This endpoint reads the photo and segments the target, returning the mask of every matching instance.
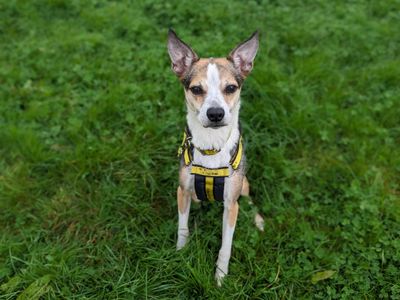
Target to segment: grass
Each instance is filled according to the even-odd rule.
[[[1,1],[0,11],[0,299],[340,299],[400,299],[400,122],[400,58],[400,1],[256,1],[248,2],[219,0],[210,5],[189,1],[82,1],[48,0],[44,1]],[[202,56],[223,56],[258,27],[261,31],[261,44],[254,71],[245,83],[241,116],[249,163],[249,176],[252,187],[251,196],[266,218],[266,231],[262,234],[255,231],[250,207],[242,200],[234,243],[229,275],[220,289],[213,283],[214,266],[220,245],[222,206],[193,206],[190,222],[192,233],[188,246],[181,252],[175,252],[177,221],[176,193],[178,161],[175,156],[185,122],[185,110],[182,88],[170,70],[166,47],[167,27],[172,27]]]

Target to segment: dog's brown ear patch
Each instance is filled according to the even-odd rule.
[[[250,38],[240,44],[235,48],[231,52],[228,57],[228,60],[232,61],[235,67],[240,73],[244,78],[249,74],[253,67],[253,63],[258,49],[259,43],[259,35],[258,31],[255,31]]]
[[[170,29],[168,35],[168,49],[169,55],[171,59],[171,63],[172,69],[176,75],[180,78],[182,78],[184,74],[188,71],[193,63],[199,59],[196,53],[185,43],[180,39],[172,29]]]

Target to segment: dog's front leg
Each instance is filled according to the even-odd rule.
[[[234,175],[229,181],[226,191],[227,192],[227,196],[224,202],[223,224],[222,235],[222,245],[220,249],[218,258],[217,262],[217,266],[215,276],[218,285],[221,286],[223,278],[228,272],[229,262],[231,255],[232,242],[237,218],[239,209],[239,205],[237,201],[240,195],[242,184],[243,177],[239,175]]]
[[[177,192],[177,198],[179,218],[178,232],[177,249],[178,250],[179,250],[185,246],[189,235],[188,222],[191,201],[190,200],[190,192],[185,190],[183,190],[179,185]]]
[[[218,258],[217,263],[217,267],[215,275],[216,280],[218,285],[221,286],[222,280],[225,275],[228,274],[228,270],[229,262],[231,255],[232,241],[236,223],[239,207],[238,203],[236,200],[232,202],[228,206],[224,208],[223,219],[222,245],[220,249]]]
[[[239,204],[237,201],[239,198],[243,183],[243,175],[239,173],[234,173],[233,175],[225,180],[225,185],[226,183],[224,194],[225,192],[224,201],[224,214],[222,220],[222,244],[221,248],[219,252],[217,263],[217,269],[215,272],[215,278],[217,281],[218,286],[221,286],[222,280],[228,272],[229,262],[231,255],[233,234],[235,231],[236,222],[239,211]]]

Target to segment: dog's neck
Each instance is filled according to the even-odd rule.
[[[194,146],[200,149],[205,150],[211,149],[220,150],[226,146],[230,145],[233,139],[235,144],[239,136],[239,114],[240,104],[238,103],[234,108],[232,112],[232,118],[231,122],[227,125],[216,129],[203,127],[201,123],[197,119],[196,113],[189,109],[188,110],[187,119],[187,123],[192,136],[192,140],[191,141]]]

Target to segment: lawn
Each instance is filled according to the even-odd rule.
[[[240,1],[218,0],[209,5],[196,1],[90,1],[46,0],[40,1],[0,1],[0,299],[390,299],[400,298],[400,1],[299,1]],[[253,71],[243,87],[241,119],[249,165],[248,175],[251,185],[251,197],[265,217],[265,233],[257,232],[252,223],[252,208],[242,199],[233,245],[230,272],[221,288],[217,288],[213,276],[221,240],[222,208],[220,204],[193,205],[190,221],[191,237],[188,246],[179,252],[175,251],[177,220],[176,190],[179,166],[176,153],[185,123],[185,108],[182,87],[170,69],[165,40],[170,26],[202,56],[223,56],[258,28],[261,33],[260,47]]]

